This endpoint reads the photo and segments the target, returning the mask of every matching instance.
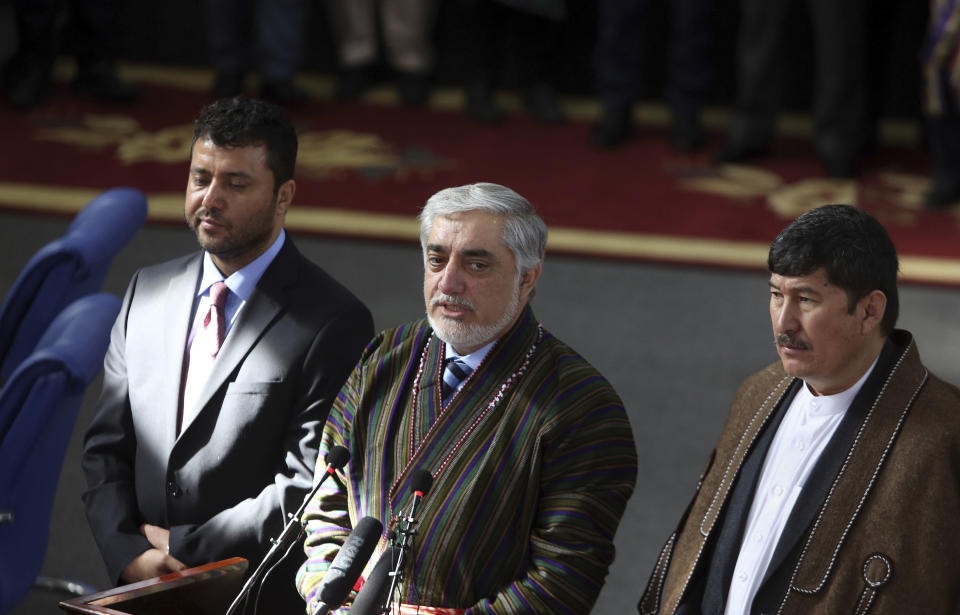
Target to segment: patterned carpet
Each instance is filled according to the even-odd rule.
[[[902,273],[906,280],[947,285],[960,284],[960,217],[956,211],[932,212],[923,210],[927,160],[909,126],[885,126],[884,145],[864,158],[858,181],[826,180],[806,137],[810,127],[804,118],[786,118],[771,156],[755,166],[713,166],[708,155],[721,144],[725,117],[723,110],[709,110],[705,118],[712,139],[706,152],[695,156],[675,154],[668,145],[665,110],[653,104],[637,107],[637,137],[617,151],[597,152],[586,145],[590,122],[597,114],[594,100],[567,100],[570,121],[560,126],[541,126],[524,115],[516,98],[505,92],[500,98],[509,115],[503,124],[489,128],[470,123],[460,114],[461,94],[454,90],[437,90],[428,108],[413,109],[396,106],[392,90],[374,90],[358,105],[333,102],[331,80],[307,74],[300,83],[315,99],[291,111],[301,133],[296,206],[288,215],[288,227],[296,231],[330,235],[416,241],[416,214],[426,198],[440,188],[477,181],[493,181],[511,186],[532,200],[551,227],[551,251],[607,257],[754,269],[764,267],[768,242],[787,222],[809,208],[828,202],[856,203],[886,223],[902,255]],[[123,73],[141,86],[140,102],[122,106],[75,99],[61,80],[50,103],[26,114],[0,109],[5,146],[0,154],[0,204],[2,208],[70,215],[101,190],[118,185],[134,186],[149,194],[151,222],[180,224],[192,118],[208,99],[209,71],[130,64]]]

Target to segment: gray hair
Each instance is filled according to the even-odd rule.
[[[543,262],[547,238],[547,227],[528,200],[510,188],[492,183],[476,183],[441,190],[429,198],[419,215],[421,244],[425,255],[427,243],[435,218],[477,210],[487,211],[505,218],[501,239],[514,255],[518,273],[526,272]]]

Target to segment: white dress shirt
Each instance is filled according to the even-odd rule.
[[[859,381],[847,390],[833,395],[815,396],[806,384],[801,387],[786,412],[768,451],[754,495],[727,598],[725,615],[747,615],[758,590],[787,521],[809,475],[859,390],[876,365],[876,360]]]

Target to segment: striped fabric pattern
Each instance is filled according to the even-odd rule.
[[[960,109],[960,0],[930,0],[930,14],[927,40],[923,56],[926,91],[925,100],[926,111],[931,115],[937,116],[951,111],[955,113]]]
[[[385,522],[385,536],[393,519],[409,510],[412,474],[421,467],[432,472],[435,481],[419,507],[419,532],[408,555],[401,600],[406,603],[467,609],[467,613],[589,613],[614,558],[613,536],[635,483],[637,461],[633,435],[621,401],[608,382],[576,352],[539,327],[528,307],[512,330],[497,343],[445,409],[439,404],[444,347],[423,320],[383,332],[372,342],[334,404],[324,433],[319,460],[335,444],[348,447],[352,461],[322,488],[305,512],[307,561],[297,575],[298,588],[313,609],[318,583],[355,521],[369,514]],[[522,364],[532,346],[536,346],[526,370],[491,409],[488,404]],[[413,408],[413,385],[423,356],[423,371]]]

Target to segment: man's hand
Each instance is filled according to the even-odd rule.
[[[122,580],[128,583],[140,581],[183,569],[187,566],[175,558],[167,554],[162,550],[154,548],[141,553],[124,568],[120,576]]]
[[[169,553],[169,530],[161,527],[149,524],[141,524],[140,529],[141,533],[146,537],[153,547],[165,553]]]

